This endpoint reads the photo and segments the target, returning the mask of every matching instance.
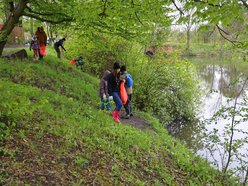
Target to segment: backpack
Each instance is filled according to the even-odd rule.
[[[133,86],[133,80],[131,75],[130,74],[126,74],[127,79],[125,83],[128,88]]]

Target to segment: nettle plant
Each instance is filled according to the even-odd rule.
[[[208,124],[213,124],[214,122],[216,127],[218,125],[217,129],[215,126],[210,132],[206,132],[204,142],[205,146],[206,154],[211,157],[208,157],[213,165],[218,167],[223,173],[231,176],[235,175],[239,177],[243,185],[247,184],[248,174],[248,134],[247,129],[244,128],[244,124],[248,122],[248,95],[245,91],[245,86],[247,86],[248,78],[244,82],[241,89],[233,101],[229,100],[229,105],[221,108],[216,112],[212,118],[208,120]],[[242,99],[238,99],[242,93]]]

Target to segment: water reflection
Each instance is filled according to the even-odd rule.
[[[238,70],[236,65],[232,64],[233,63],[223,65],[223,64],[216,65],[215,63],[211,64],[199,65],[196,64],[198,75],[199,78],[204,81],[205,85],[203,88],[207,89],[211,92],[212,91],[218,91],[221,96],[224,96],[228,98],[235,98],[240,91],[242,87],[242,84],[240,80],[245,78],[244,73],[243,75],[242,71]]]
[[[235,100],[238,96],[237,102],[241,103],[243,99],[245,94],[248,94],[248,85],[247,81],[248,75],[248,63],[232,62],[224,62],[218,59],[191,59],[195,65],[197,71],[197,75],[200,81],[201,93],[201,103],[198,114],[199,120],[193,123],[189,123],[185,124],[177,129],[175,135],[179,138],[184,141],[192,148],[196,148],[198,151],[203,157],[207,157],[210,161],[216,159],[220,165],[223,160],[220,154],[216,152],[210,157],[206,149],[202,149],[204,141],[202,137],[202,133],[204,129],[208,132],[214,130],[214,128],[217,128],[219,132],[219,138],[224,141],[224,136],[222,136],[223,130],[225,130],[225,126],[230,122],[230,118],[222,119],[213,122],[208,125],[204,124],[203,120],[204,121],[211,118],[221,107],[233,107]],[[235,118],[239,123],[236,128],[244,131],[248,131],[248,121],[243,121],[241,117],[239,116]],[[234,139],[242,139],[248,135],[239,132],[235,132]],[[247,144],[240,149],[240,153],[247,153],[248,146]],[[246,110],[248,105],[242,105],[238,104],[238,109],[242,109],[243,106]],[[234,161],[231,165],[232,168],[238,166],[238,162]],[[223,167],[219,167],[220,169]]]
[[[242,69],[243,63],[240,67],[238,63],[224,63],[220,60],[218,65],[216,59],[212,64],[206,63],[200,61],[194,63],[196,67],[198,76],[200,80],[200,85],[202,90],[202,102],[201,109],[199,115],[205,117],[203,118],[208,118],[212,116],[215,112],[219,110],[221,106],[226,105],[230,102],[237,97],[242,88],[244,80],[248,77],[247,70],[248,64],[243,64],[247,67]],[[243,100],[243,95],[245,92],[244,90],[238,100]],[[248,86],[246,83],[244,88],[246,91]]]

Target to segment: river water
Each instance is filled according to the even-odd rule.
[[[240,62],[228,60],[210,58],[206,59],[202,58],[191,58],[190,61],[195,65],[199,81],[199,89],[201,97],[201,103],[198,112],[198,116],[199,120],[196,122],[187,124],[179,130],[176,136],[187,143],[189,147],[195,150],[200,155],[205,158],[206,158],[221,170],[224,168],[227,161],[227,155],[221,143],[228,142],[230,138],[230,134],[228,132],[232,123],[232,115],[228,114],[228,112],[224,112],[225,117],[218,117],[208,121],[222,108],[232,108],[236,104],[236,113],[233,121],[235,121],[234,132],[233,138],[235,143],[240,141],[238,150],[235,154],[242,156],[243,162],[241,163],[234,155],[232,161],[228,167],[230,168],[247,167],[248,165],[248,142],[245,143],[246,138],[248,138],[248,134],[243,132],[248,132],[248,100],[244,100],[248,95],[248,62]],[[237,174],[243,179],[242,171],[237,171]],[[215,135],[211,135],[213,131],[215,131]],[[206,147],[210,147],[211,146],[210,150]],[[210,136],[212,137],[210,141]]]

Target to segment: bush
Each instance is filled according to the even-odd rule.
[[[185,61],[178,61],[175,57],[173,63],[171,63],[171,58],[170,60],[155,58],[149,63],[143,64],[143,66],[139,72],[135,77],[136,81],[135,92],[135,103],[137,107],[141,110],[148,111],[154,115],[165,125],[173,123],[182,123],[186,121],[190,120],[194,118],[195,102],[197,100],[196,89],[196,82],[194,79],[194,68],[189,62]]]
[[[140,110],[152,113],[154,115],[165,125],[167,125],[175,122],[180,123],[187,121],[193,118],[194,114],[196,99],[196,81],[194,78],[194,68],[188,61],[182,61],[178,59],[178,51],[175,52],[166,56],[162,54],[157,54],[151,58],[149,58],[144,54],[145,48],[139,44],[131,42],[127,42],[126,40],[114,37],[109,38],[106,36],[102,36],[97,42],[89,41],[75,39],[75,44],[70,45],[73,52],[78,51],[78,53],[83,52],[87,59],[86,66],[86,71],[99,77],[103,72],[103,71],[107,69],[111,70],[114,62],[118,61],[121,65],[125,64],[129,73],[133,76],[134,82],[134,91],[133,102],[134,106]],[[77,48],[81,45],[80,49]]]

